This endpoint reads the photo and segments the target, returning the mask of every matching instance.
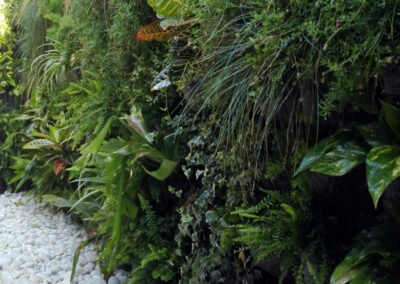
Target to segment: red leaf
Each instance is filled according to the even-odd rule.
[[[62,160],[56,160],[54,165],[53,170],[55,174],[56,175],[57,175],[67,166],[67,162]]]
[[[96,228],[92,227],[89,229],[89,239],[90,239],[94,238],[97,232]]]
[[[143,27],[139,30],[137,34],[136,39],[142,41],[150,41],[154,40],[159,41],[165,41],[169,39],[174,36],[177,32],[178,31],[172,30],[163,30],[160,26],[160,21],[156,21],[152,23]]]

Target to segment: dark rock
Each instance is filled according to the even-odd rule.
[[[385,68],[383,73],[382,75],[383,87],[383,91],[385,94],[394,95],[400,95],[400,68],[398,65],[392,64],[388,64]]]

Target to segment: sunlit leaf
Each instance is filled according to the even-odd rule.
[[[343,144],[338,145],[325,154],[313,164],[310,170],[316,172],[332,176],[341,176],[347,173],[355,167],[365,161],[368,152],[368,148],[362,142],[355,140],[345,141]]]
[[[306,170],[310,170],[321,173],[334,176],[340,176],[345,174],[353,168],[364,161],[368,151],[368,147],[359,139],[358,134],[351,130],[347,129],[343,129],[318,143],[318,144],[310,149],[301,162],[294,175],[296,175]]]
[[[148,4],[159,14],[164,15],[162,16],[174,17],[178,15],[179,9],[182,5],[182,4],[181,0],[147,0]]]
[[[60,130],[55,127],[51,125],[49,125],[49,130],[51,138],[52,136],[52,141],[56,142],[58,145],[61,141],[60,140],[61,135],[60,134]]]
[[[151,91],[157,91],[170,86],[172,84],[170,80],[169,79],[165,79],[167,80],[164,80],[158,83],[153,86],[152,85]]]
[[[105,125],[95,139],[85,148],[80,152],[84,155],[92,154],[94,156],[95,156],[106,136],[112,124],[114,118],[112,115],[107,121]]]
[[[369,153],[367,157],[367,178],[369,191],[373,200],[374,204],[376,208],[380,197],[384,192],[388,185],[395,179],[400,176],[400,147],[392,145],[385,145],[373,148]]]

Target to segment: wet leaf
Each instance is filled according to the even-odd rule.
[[[370,146],[374,147],[382,145],[387,145],[394,144],[395,139],[391,131],[387,126],[382,123],[378,122],[375,122],[367,124],[363,125],[360,125],[355,127],[364,139]]]
[[[400,147],[392,145],[385,145],[373,148],[369,153],[367,157],[367,178],[369,191],[373,200],[374,204],[376,208],[380,197],[384,192],[388,185],[395,179],[400,176]]]
[[[356,132],[348,129],[344,129],[321,141],[309,151],[303,159],[295,173],[296,175],[303,171],[308,170],[333,176],[340,176],[345,174],[364,161],[368,152],[368,148]]]

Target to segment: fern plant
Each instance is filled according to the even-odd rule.
[[[247,208],[241,209],[231,212],[232,215],[240,217],[242,221],[238,224],[226,228],[221,239],[221,245],[223,250],[227,251],[236,243],[242,246],[241,250],[249,249],[256,263],[280,258],[280,270],[279,283],[282,283],[288,276],[294,278],[296,283],[325,283],[329,274],[329,262],[325,248],[324,237],[323,233],[324,229],[321,221],[314,220],[311,218],[319,218],[310,212],[306,205],[308,201],[300,199],[296,200],[298,196],[296,192],[292,192],[292,197],[275,191],[265,191],[266,196],[258,203]],[[321,224],[315,227],[310,227],[310,223]]]

